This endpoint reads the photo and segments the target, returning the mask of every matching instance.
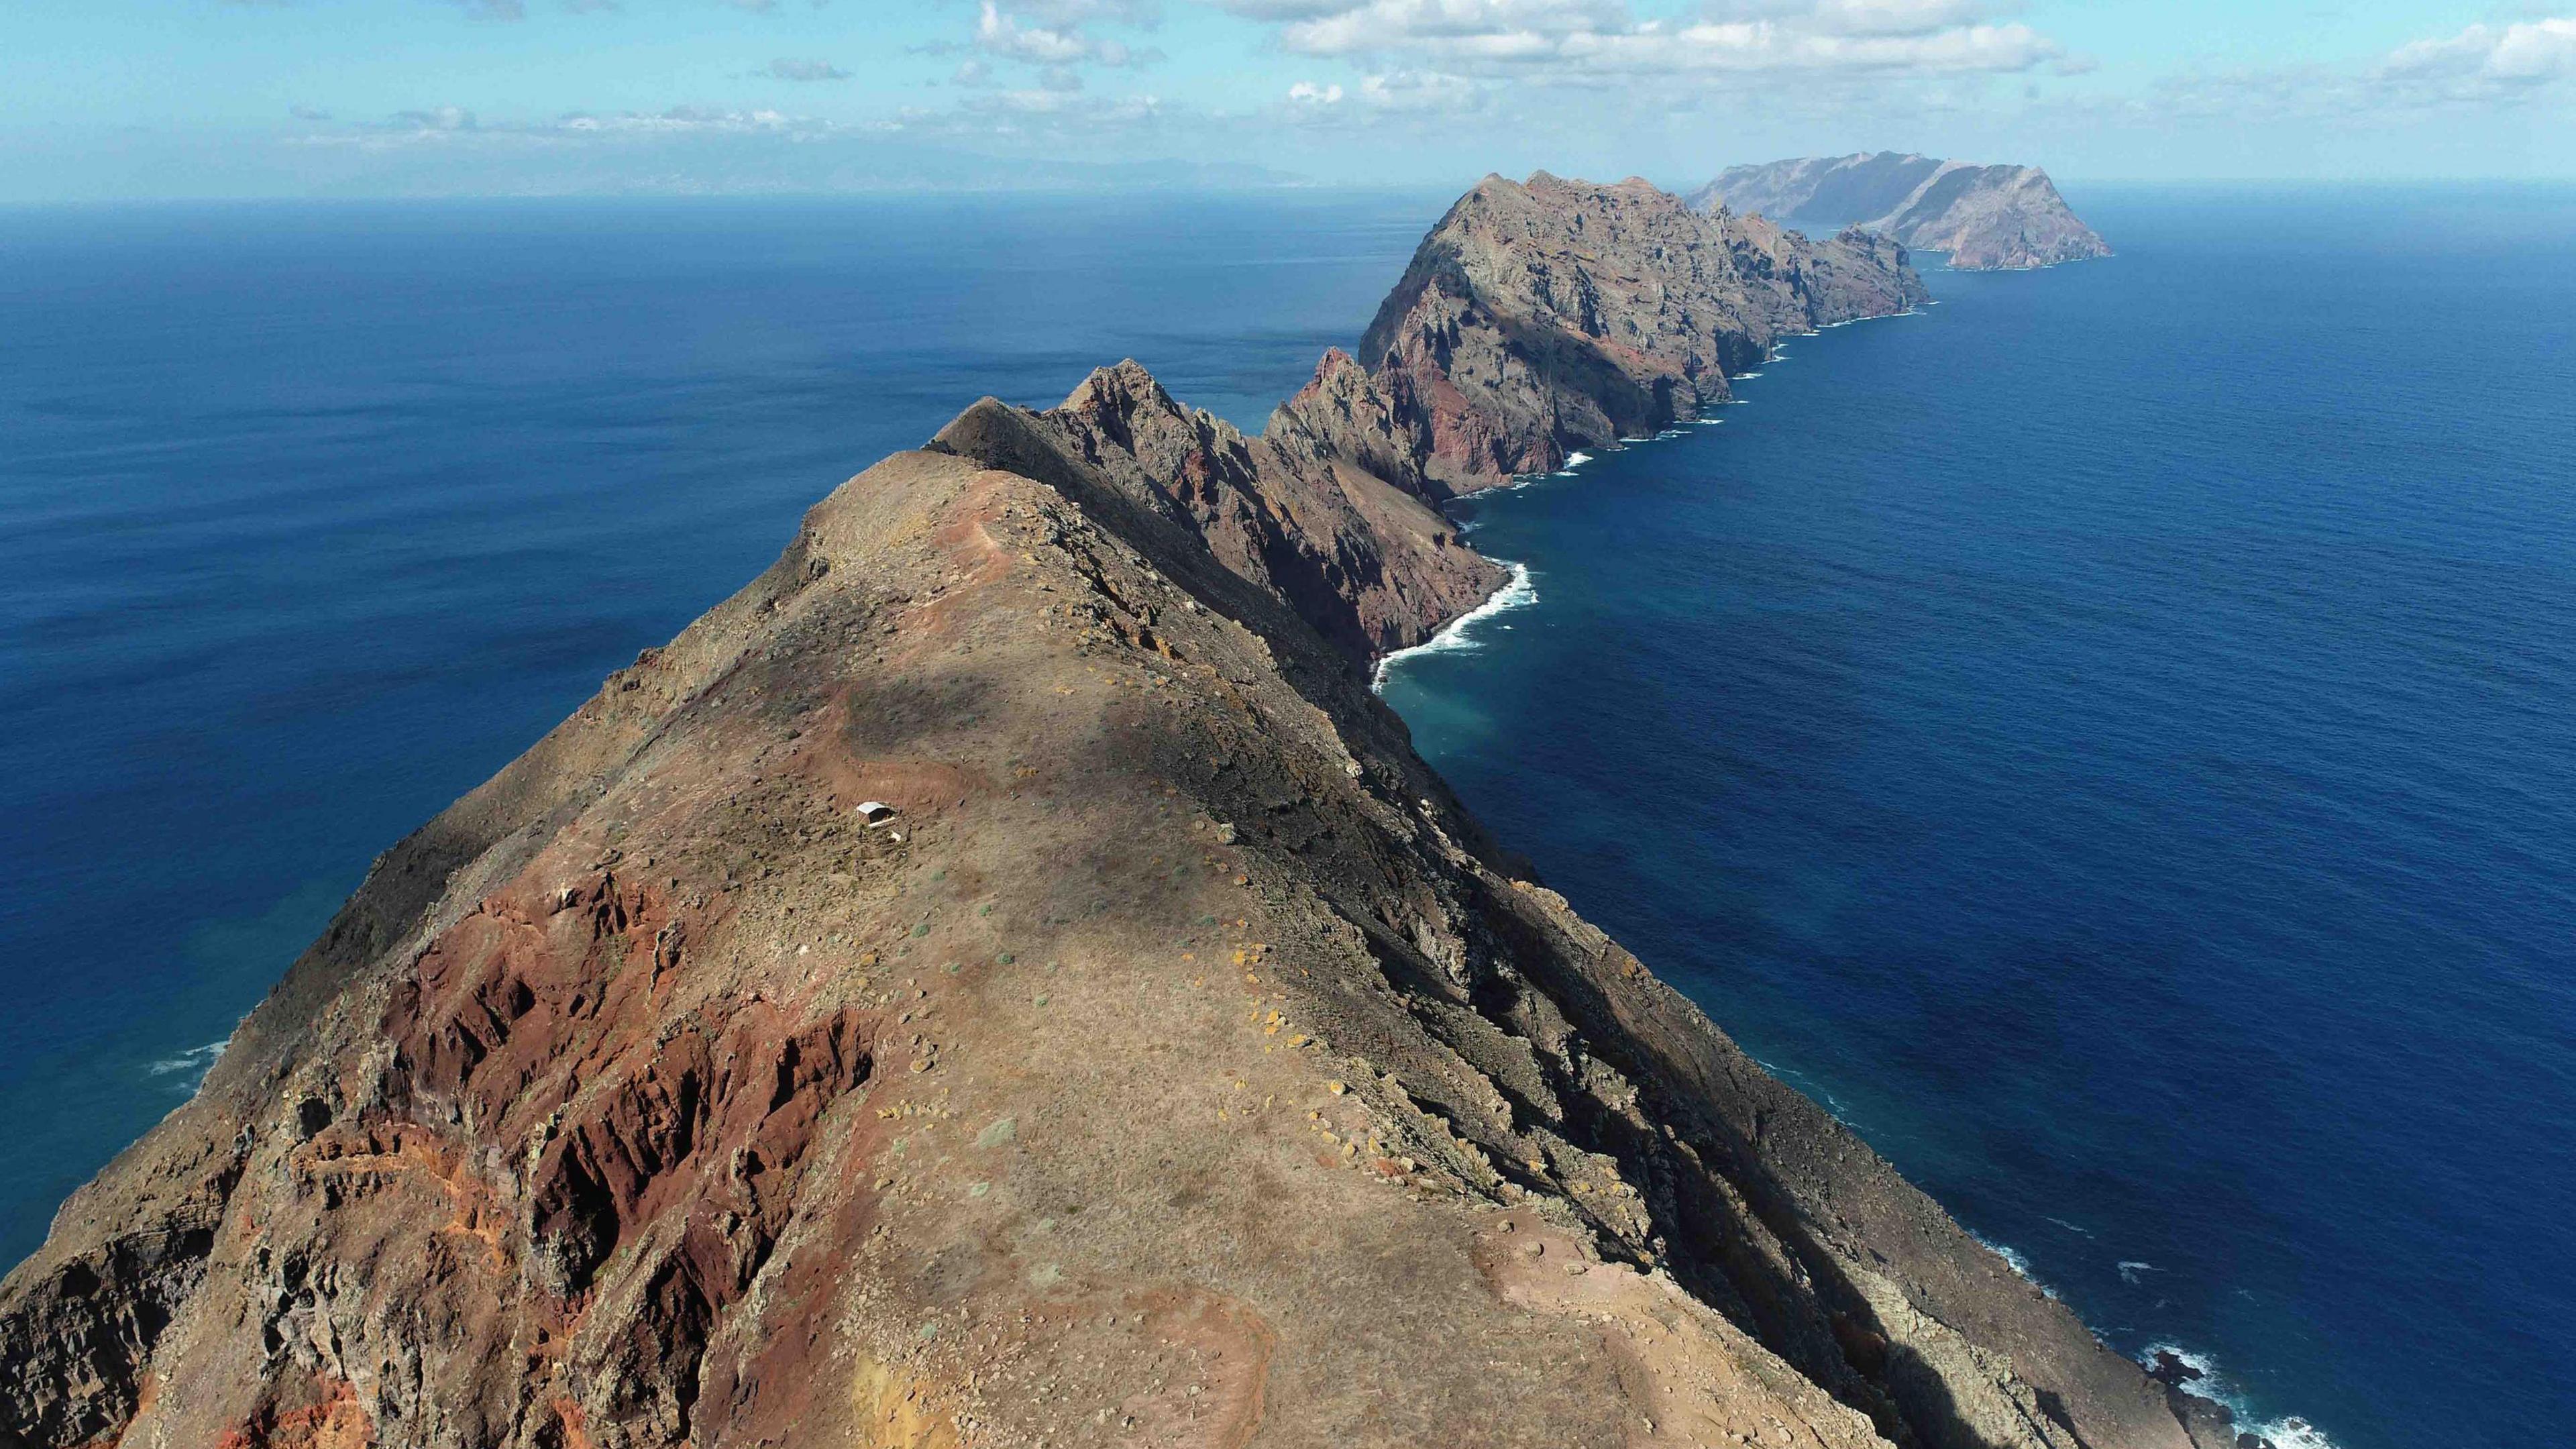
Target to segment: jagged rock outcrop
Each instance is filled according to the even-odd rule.
[[[1731,168],[1689,199],[1698,210],[1759,213],[1788,224],[1836,228],[1855,226],[1888,235],[1910,248],[1947,253],[1954,269],[2024,269],[2110,255],[2110,248],[2071,211],[2044,171],[2028,166],[1975,164],[1881,151],[1834,158],[1807,158]]]
[[[1096,496],[1102,488],[1205,543],[1229,570],[1267,591],[1356,663],[1421,642],[1443,622],[1472,608],[1506,581],[1505,571],[1464,546],[1455,528],[1422,497],[1420,474],[1406,466],[1389,405],[1344,353],[1334,352],[1319,365],[1316,379],[1280,409],[1263,436],[1252,437],[1208,413],[1183,407],[1133,360],[1094,372],[1056,409],[1036,413],[985,399],[941,433],[933,446]]]
[[[1437,486],[1461,493],[1560,467],[1571,452],[1654,433],[1729,397],[1727,375],[1756,368],[1779,338],[1854,318],[1900,312],[1927,298],[1900,248],[1877,236],[1853,234],[1815,242],[1756,217],[1704,216],[1640,179],[1605,187],[1541,174],[1522,184],[1490,176],[1456,204],[1424,241],[1362,339],[1359,355],[1414,432],[1412,459]]]
[[[0,1446],[697,1446],[1794,1444],[1832,1449],[2211,1449],[2206,1423],[1985,1250],[1825,1113],[1763,1073],[1692,1005],[1515,865],[1461,809],[1354,666],[1433,625],[1485,576],[1405,483],[1402,406],[1347,359],[1331,358],[1258,440],[1181,407],[1132,363],[1096,373],[1054,411],[976,403],[923,450],[886,459],[824,499],[768,572],[627,670],[514,764],[396,847],[236,1034],[199,1093],[66,1203],[46,1244],[0,1285]]]

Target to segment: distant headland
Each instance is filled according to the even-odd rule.
[[[1839,228],[1854,225],[1892,237],[1910,248],[1947,253],[1951,267],[1966,270],[2028,269],[2111,255],[2109,246],[2069,208],[2045,172],[2032,166],[1976,164],[1891,151],[1826,158],[1804,158],[1733,167],[1689,197],[1695,209],[1760,214],[1790,225]]]

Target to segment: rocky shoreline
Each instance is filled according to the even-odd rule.
[[[1046,411],[986,401],[833,491],[765,574],[626,670],[522,757],[395,848],[235,1035],[197,1094],[66,1203],[47,1242],[0,1286],[0,1445],[720,1445],[1357,1444],[1922,1446],[1926,1449],[2213,1449],[2236,1442],[2223,1411],[2113,1354],[1825,1113],[1779,1082],[1484,833],[1367,688],[1372,660],[1431,637],[1502,581],[1438,511],[1444,501],[1692,417],[1780,336],[1915,305],[1923,290],[1895,243],[1702,216],[1641,182],[1596,186],[1544,176],[1479,184],[1432,231],[1355,355],[1330,354],[1257,438],[1180,404],[1132,362],[1101,370]]]

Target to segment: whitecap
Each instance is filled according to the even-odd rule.
[[[2138,1357],[2141,1365],[2153,1371],[2161,1355],[2169,1355],[2197,1375],[2186,1382],[2185,1391],[2228,1407],[2241,1432],[2249,1432],[2270,1442],[2277,1449],[2337,1449],[2332,1440],[2319,1428],[2294,1414],[2266,1420],[2256,1418],[2238,1390],[2222,1374],[2213,1358],[2170,1342],[2150,1343]]]
[[[2093,1231],[2066,1220],[2053,1217],[2046,1217],[2047,1221],[2069,1231],[2088,1238],[2096,1236]]]
[[[208,1071],[227,1045],[227,1041],[219,1040],[180,1053],[172,1057],[145,1063],[145,1071],[153,1077],[176,1077],[173,1088],[187,1095],[194,1094]]]
[[[146,1063],[146,1070],[153,1075],[168,1075],[192,1071],[203,1071],[223,1049],[227,1042],[220,1040],[181,1052],[178,1056]]]
[[[2124,1260],[2117,1263],[2116,1268],[2118,1275],[2124,1283],[2134,1286],[2141,1285],[2143,1273],[2162,1271],[2153,1264],[2141,1261]]]
[[[2004,1261],[2004,1265],[2023,1280],[2033,1284],[2041,1279],[2033,1279],[2030,1275],[2030,1258],[2025,1258],[2019,1250],[2008,1248],[1980,1232],[1970,1231],[1967,1238],[1976,1238],[1976,1245]]]
[[[1468,633],[1469,626],[1506,611],[1534,603],[1538,599],[1527,565],[1497,559],[1513,570],[1510,581],[1474,609],[1452,621],[1423,643],[1390,653],[1379,661],[1372,680],[1372,689],[1382,692],[1391,669],[1401,660],[1420,655],[1473,649],[1480,646]]]
[[[2269,1440],[2279,1449],[2336,1449],[2331,1440],[2320,1430],[2297,1416],[2287,1416],[2259,1423],[2255,1431],[2259,1437]]]

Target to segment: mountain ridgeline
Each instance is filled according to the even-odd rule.
[[[1511,1445],[1793,1445],[1843,1449],[2219,1449],[2235,1442],[2224,1412],[2123,1360],[1518,864],[1467,815],[1365,682],[1374,657],[1426,637],[1502,580],[1437,510],[1440,500],[1690,416],[1781,334],[1908,307],[1922,292],[1895,243],[1699,216],[1639,183],[1593,185],[1484,182],[1432,232],[1356,356],[1333,353],[1257,438],[1180,404],[1133,362],[1097,371],[1055,410],[976,402],[921,449],[883,459],[816,505],[772,568],[629,668],[504,770],[396,846],[234,1035],[198,1093],[65,1203],[44,1246],[0,1283],[0,1445],[440,1446]]]
[[[1804,158],[1730,168],[1689,199],[1695,208],[1712,214],[1757,213],[1794,226],[1855,227],[1892,237],[1907,247],[1946,253],[1954,269],[2028,269],[2111,254],[2103,240],[2073,214],[2044,171],[2034,167],[1965,163],[1891,151],[1830,158]]]

